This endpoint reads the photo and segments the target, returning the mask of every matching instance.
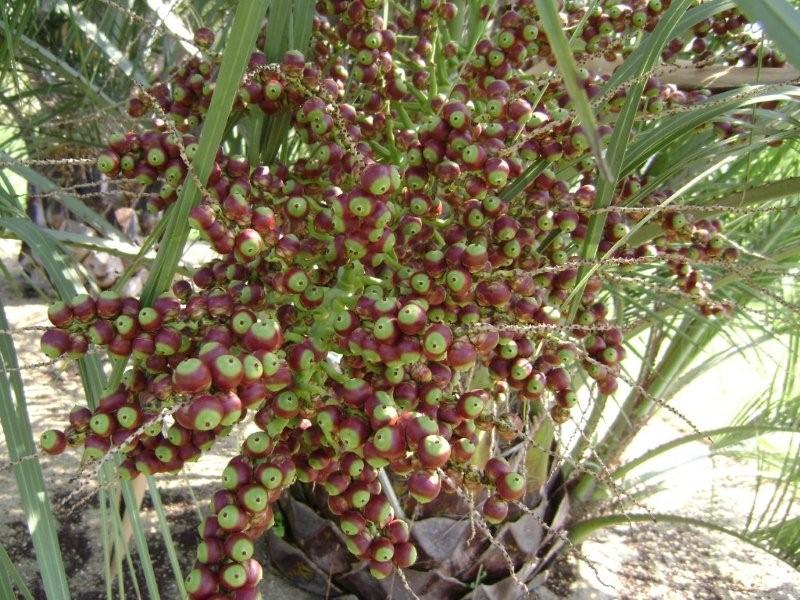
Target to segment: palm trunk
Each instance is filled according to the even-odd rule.
[[[421,508],[419,517],[412,520],[411,535],[420,555],[415,567],[405,570],[408,587],[395,575],[380,582],[371,576],[365,563],[355,560],[346,549],[343,535],[327,511],[325,493],[308,485],[297,485],[279,501],[286,530],[282,537],[271,531],[266,538],[266,554],[277,570],[299,587],[321,597],[350,593],[364,599],[391,598],[395,600],[413,600],[412,592],[422,600],[454,600],[468,597],[486,600],[508,600],[527,597],[520,584],[534,591],[542,586],[549,566],[556,554],[559,540],[549,532],[564,526],[569,518],[569,503],[561,478],[557,477],[539,493],[527,512],[516,508],[516,514],[502,525],[491,529],[492,542],[481,524],[470,523],[468,503],[454,494],[443,495],[432,504]],[[513,578],[509,573],[509,558],[516,570]],[[410,515],[415,513],[413,505],[408,505]]]

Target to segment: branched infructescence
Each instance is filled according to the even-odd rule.
[[[122,453],[121,476],[176,472],[247,418],[259,426],[224,470],[222,488],[212,496],[213,514],[202,522],[196,563],[185,584],[191,598],[255,598],[262,567],[253,557],[255,539],[273,525],[273,504],[296,481],[322,486],[352,554],[367,561],[376,579],[413,565],[418,555],[406,522],[397,516],[377,477],[381,468],[403,483],[401,503],[427,504],[457,485],[481,506],[479,523],[487,538],[528,491],[526,477],[498,455],[478,460],[479,432],[489,431],[495,453],[519,438],[530,440],[548,412],[557,425],[568,420],[577,395],[572,382],[581,371],[604,394],[614,394],[625,354],[622,335],[601,292],[618,281],[596,272],[573,301],[580,267],[605,257],[606,266],[646,265],[674,278],[674,289],[708,315],[725,315],[733,305],[715,300],[696,265],[736,262],[737,250],[725,244],[720,220],[695,218],[680,207],[658,207],[672,192],[655,190],[637,206],[626,205],[648,184],[645,176],[631,175],[620,182],[610,207],[595,207],[597,173],[588,138],[558,77],[539,76],[531,86],[531,68],[555,63],[531,0],[503,3],[494,16],[484,4],[475,18],[492,21],[485,36],[468,49],[452,39],[446,27],[458,11],[452,2],[421,0],[412,12],[394,2],[389,23],[378,0],[319,1],[308,56],[289,50],[277,65],[254,51],[231,116],[234,121],[256,106],[265,114],[290,113],[294,143],[286,161],[263,166],[220,150],[189,221],[220,255],[147,306],[109,291],[53,304],[41,348],[51,358],[79,358],[94,345],[132,363],[121,385],[101,398],[97,409],[74,408],[65,431],[50,430],[41,437],[43,450],[56,454],[69,445],[84,447],[84,460],[101,460],[110,452]],[[114,135],[96,162],[104,174],[162,186],[149,205],[159,211],[176,201],[198,147],[196,135],[214,93],[219,57],[211,51],[215,34],[203,27],[193,41],[205,54],[185,60],[166,80],[136,94],[127,107],[143,128]],[[670,0],[600,1],[584,20],[585,3],[566,1],[563,8],[568,28],[584,23],[573,48],[579,61],[594,54],[616,61],[652,30]],[[743,17],[731,9],[695,27],[691,39],[672,40],[661,57],[756,64]],[[666,110],[706,102],[710,91],[684,90],[650,77],[639,110],[644,123]],[[600,138],[607,139],[627,96],[625,86],[599,99],[607,77],[582,68],[578,76],[598,112]],[[629,245],[629,228],[651,210],[663,233],[649,244]],[[595,258],[579,257],[593,213],[605,212],[605,225]],[[533,165],[539,172],[510,202],[502,193]],[[781,66],[783,56],[765,46],[760,58],[763,66]],[[737,126],[726,120],[716,124],[719,135],[734,136]]]

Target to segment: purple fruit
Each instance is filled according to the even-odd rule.
[[[266,321],[257,321],[250,326],[243,339],[244,345],[249,351],[263,350],[268,352],[272,352],[280,348],[283,342],[283,338],[280,325],[277,321],[271,320]]]
[[[218,590],[218,585],[217,578],[213,571],[207,567],[203,566],[197,566],[190,571],[185,581],[185,587],[187,592],[194,598],[203,599],[208,598]]]
[[[515,472],[510,472],[496,479],[495,483],[498,495],[508,501],[516,501],[522,498],[526,490],[526,484],[524,476]]]
[[[240,562],[250,559],[254,552],[254,545],[252,540],[242,533],[237,533],[228,536],[224,543],[224,553],[231,559]]]
[[[212,395],[205,394],[194,398],[188,406],[187,411],[188,422],[190,423],[192,428],[198,431],[210,431],[220,424],[224,416],[224,407],[218,398]]]
[[[412,566],[416,563],[418,557],[416,547],[411,543],[406,541],[394,544],[394,551],[392,561],[399,568],[408,568]]]
[[[484,503],[482,510],[483,516],[489,524],[498,524],[504,522],[509,512],[509,506],[507,501],[498,495],[491,495]]]
[[[410,476],[408,480],[408,490],[412,497],[420,503],[423,504],[430,502],[436,499],[441,491],[441,481],[439,476],[436,472],[422,471],[417,471]]]
[[[244,377],[244,370],[241,361],[236,357],[230,354],[226,354],[217,357],[211,364],[210,368],[213,380],[214,386],[220,390],[227,391],[235,389],[242,381]]]
[[[429,435],[422,439],[417,448],[417,457],[423,467],[430,469],[435,469],[441,467],[450,459],[451,449],[449,442],[445,438],[440,435]]]
[[[57,329],[49,329],[42,335],[40,347],[41,351],[48,357],[52,359],[58,358],[68,352],[71,347],[71,339],[69,333],[63,330]]]
[[[394,512],[387,498],[382,495],[374,495],[364,507],[362,512],[366,519],[374,523],[380,528],[384,526],[394,518]]]
[[[47,453],[53,455],[57,455],[63,452],[67,444],[67,437],[63,431],[55,430],[51,429],[44,432],[40,438],[40,447]]]
[[[406,454],[407,449],[406,440],[401,427],[385,426],[377,430],[372,438],[372,442],[375,448],[381,457],[391,460],[398,458]]]
[[[192,394],[204,391],[210,387],[212,380],[211,372],[207,366],[197,358],[191,358],[185,360],[178,364],[172,375],[173,386],[176,393]]]

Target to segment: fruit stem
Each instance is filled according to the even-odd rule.
[[[337,370],[335,366],[326,359],[322,361],[321,360],[320,365],[327,375],[333,380],[338,383],[343,384],[348,380],[341,372]]]
[[[399,500],[393,487],[392,483],[384,469],[380,469],[378,472],[378,477],[381,484],[382,490],[393,509],[397,518],[407,521],[407,517],[399,502]]]
[[[385,252],[381,254],[383,261],[396,271],[398,271],[403,267],[396,256],[393,252],[391,253]]]

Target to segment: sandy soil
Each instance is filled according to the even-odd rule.
[[[800,597],[800,574],[769,555],[728,537],[690,528],[659,523],[603,530],[583,546],[584,554],[603,567],[596,574],[587,564],[569,556],[559,563],[549,583],[555,597],[567,597],[573,600],[617,598],[640,600],[651,598],[676,599],[787,599]],[[99,533],[97,487],[91,473],[80,474],[77,456],[69,452],[55,458],[43,457],[41,461],[60,529],[60,540],[74,598],[80,600],[105,598]],[[684,447],[685,458],[701,457],[682,466],[678,476],[682,486],[656,495],[648,502],[653,510],[703,516],[710,510],[732,519],[749,509],[749,497],[741,486],[741,466],[732,461],[711,463],[702,443]],[[187,569],[195,551],[197,525],[222,468],[244,433],[237,433],[187,469],[184,477],[159,478],[159,483],[183,570]],[[81,400],[81,388],[74,368],[47,367],[22,370],[34,435],[63,423],[71,406]],[[22,515],[12,469],[8,468],[4,440],[0,439],[0,539],[38,599],[45,597],[37,580],[34,552]],[[38,349],[38,333],[23,328],[46,323],[45,307],[40,301],[21,299],[5,285],[0,291],[13,331],[21,365],[43,361]],[[155,513],[146,495],[142,513],[150,550],[162,587],[162,598],[177,598],[167,557],[158,531]],[[677,400],[680,409],[691,413],[701,427],[720,422],[719,414],[691,410],[703,385],[728,398],[733,391],[743,397],[754,392],[747,385],[711,380],[685,391]],[[687,428],[668,416],[660,418],[645,438],[631,448],[632,457]],[[289,587],[278,575],[268,575],[266,598],[312,598]],[[14,244],[0,240],[0,257],[14,256]],[[132,584],[126,568],[124,581],[131,597]],[[714,413],[735,411],[730,402]],[[142,597],[148,597],[139,574]],[[6,265],[14,269],[14,261],[6,259]]]

